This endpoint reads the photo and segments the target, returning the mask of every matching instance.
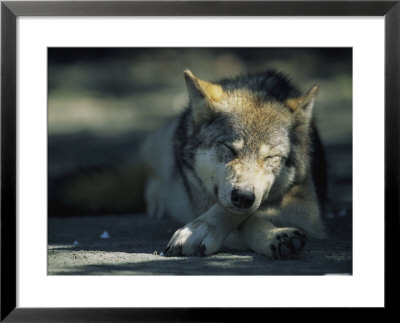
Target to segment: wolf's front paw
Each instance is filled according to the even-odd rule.
[[[201,220],[194,220],[182,228],[176,231],[168,243],[163,253],[167,256],[205,256],[214,253],[220,249],[223,241],[221,235],[217,234],[215,226],[209,224]]]
[[[297,229],[293,228],[282,228],[278,229],[275,229],[270,240],[270,247],[271,256],[276,259],[286,259],[295,256],[301,252],[306,242],[306,235],[301,231]]]

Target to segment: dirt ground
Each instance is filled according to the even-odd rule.
[[[180,226],[170,220],[153,220],[144,215],[110,216],[97,216],[58,218],[49,218],[48,275],[55,275],[313,275],[336,274],[352,274],[352,268],[351,216],[347,214],[342,214],[326,222],[329,230],[329,239],[308,242],[301,256],[296,259],[286,260],[275,260],[250,252],[237,252],[225,250],[215,255],[207,257],[164,257],[160,255],[173,232]],[[108,234],[109,238],[104,238],[105,230]]]
[[[219,48],[215,49],[78,49],[49,49],[49,105],[48,170],[49,174],[48,275],[301,275],[352,274],[352,58],[351,49],[330,48],[242,49]],[[89,175],[98,169],[115,168],[131,159],[144,136],[181,111],[188,100],[182,71],[188,67],[199,77],[209,80],[270,68],[275,68],[289,75],[301,90],[305,91],[315,84],[321,86],[316,105],[317,124],[326,150],[329,167],[329,203],[325,217],[330,237],[323,241],[308,241],[303,253],[298,259],[277,261],[252,253],[224,251],[209,257],[166,258],[159,255],[179,225],[169,220],[151,220],[136,212],[96,214],[89,215],[78,206],[70,203],[62,192],[70,179],[89,170]]]

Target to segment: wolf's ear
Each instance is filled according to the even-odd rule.
[[[184,74],[187,86],[192,107],[193,107],[193,117],[195,124],[199,124],[204,121],[210,118],[216,111],[215,105],[220,102],[224,94],[224,92],[221,85],[211,83],[200,79],[194,76],[190,70],[185,70]]]
[[[285,104],[291,111],[296,112],[304,113],[307,119],[311,119],[312,115],[314,102],[319,90],[319,87],[315,84],[306,94],[301,96],[297,98],[292,98],[285,100]]]

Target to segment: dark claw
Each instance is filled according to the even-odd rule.
[[[164,252],[165,256],[167,257],[182,256],[182,247],[183,246],[179,245],[178,246],[171,248],[171,246],[167,246],[167,247]]]
[[[286,243],[284,245],[283,243],[279,245],[279,252],[280,258],[284,260],[284,259],[288,259],[287,258],[292,252]]]
[[[205,252],[206,248],[205,245],[202,245],[196,250],[195,255],[196,256],[201,256],[201,257],[205,256]]]
[[[298,238],[299,240],[301,245],[300,249],[302,249],[306,243],[307,239],[307,236],[303,233],[299,231],[295,231],[294,233],[297,237],[297,240]],[[295,238],[294,236],[292,239],[296,238],[296,236]]]
[[[179,245],[173,249],[172,256],[182,256],[182,245]]]
[[[296,253],[302,250],[304,246],[305,245],[304,240],[302,240],[296,237],[292,237],[291,240],[291,247]]]
[[[275,259],[279,259],[276,247],[273,245],[270,246],[270,247],[273,253],[273,258]]]
[[[294,230],[294,234],[299,237],[300,237],[301,240],[304,241],[303,243],[305,243],[306,239],[307,239],[306,235],[301,232],[296,230],[295,232]]]

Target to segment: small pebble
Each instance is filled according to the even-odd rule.
[[[109,233],[106,231],[104,231],[100,236],[100,238],[105,239],[109,239],[110,237]]]
[[[157,251],[155,251],[151,254],[153,255],[157,255],[158,254]]]
[[[79,242],[75,240],[73,243],[73,245],[78,245],[79,243]]]
[[[159,256],[165,257],[163,256],[165,256],[163,252],[160,252]]]

